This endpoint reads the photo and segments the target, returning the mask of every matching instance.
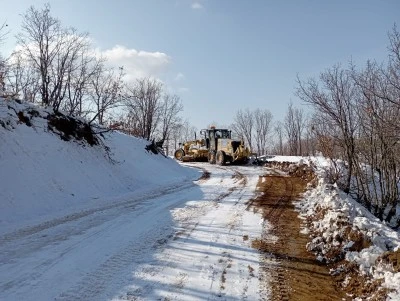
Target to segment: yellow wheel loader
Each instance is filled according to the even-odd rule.
[[[203,139],[188,141],[180,145],[181,147],[175,151],[175,158],[180,161],[208,161],[209,163],[223,165],[227,163],[235,163],[242,164],[247,163],[250,155],[250,151],[244,144],[243,140],[232,139],[231,131],[227,129],[216,129],[214,126],[209,129],[204,129],[199,132]]]

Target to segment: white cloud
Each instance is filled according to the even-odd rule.
[[[203,5],[198,2],[194,2],[194,4],[193,2],[191,6],[192,8],[193,9],[202,9],[203,7]]]
[[[110,67],[118,68],[123,66],[126,75],[124,80],[131,81],[137,78],[146,77],[156,78],[161,81],[168,75],[168,68],[172,61],[171,57],[164,53],[160,52],[153,52],[141,51],[120,45],[116,45],[110,49],[103,50],[99,49],[94,49],[89,54],[98,57],[102,57],[106,59],[106,64]],[[185,77],[182,73],[178,73],[175,78],[177,81],[181,80]],[[34,53],[38,53],[38,51],[34,45],[29,45],[30,50]],[[13,49],[16,53],[22,50],[21,46],[17,46]],[[90,39],[84,38],[83,42],[87,42],[88,45],[92,42]],[[22,51],[22,59],[27,59],[27,58]]]
[[[183,73],[179,72],[175,77],[174,80],[176,81],[180,81],[184,79],[185,79],[185,77]]]
[[[179,89],[178,87],[178,92],[181,93],[186,93],[190,91],[190,89],[185,87],[180,87]]]
[[[134,49],[130,49],[120,45],[117,45],[110,49],[102,51],[98,50],[98,54],[106,58],[109,65],[113,67],[119,67],[123,66],[126,73],[126,78],[128,81],[136,78],[145,77],[151,77],[158,78],[166,71],[172,59],[166,54],[161,52],[153,52],[139,51]]]

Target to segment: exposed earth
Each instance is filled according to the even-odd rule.
[[[292,202],[299,198],[301,193],[306,189],[307,183],[301,176],[291,176],[275,173],[266,175],[260,178],[257,188],[261,194],[252,202],[251,207],[255,210],[261,210],[264,217],[270,224],[270,230],[276,238],[272,240],[268,239],[254,240],[252,245],[263,253],[262,261],[263,275],[270,275],[272,291],[272,300],[345,300],[345,294],[338,290],[327,266],[320,263],[316,260],[314,255],[306,250],[306,245],[309,239],[307,235],[301,233],[301,222]]]
[[[357,265],[345,260],[341,248],[332,248],[324,255],[326,260],[318,261],[310,242],[313,236],[321,235],[321,233],[305,233],[301,230],[306,224],[310,224],[321,219],[325,212],[317,210],[314,216],[309,217],[305,220],[300,219],[299,212],[294,205],[302,196],[307,189],[315,186],[317,179],[312,168],[305,165],[296,166],[286,162],[270,162],[266,173],[260,177],[257,187],[258,196],[249,202],[248,208],[256,212],[261,212],[267,224],[261,239],[252,241],[252,246],[257,249],[263,254],[260,266],[261,283],[270,287],[272,291],[270,300],[355,300],[386,300],[390,290],[381,285],[382,281],[374,279],[369,275],[361,275]],[[338,220],[336,224],[341,224],[344,234],[355,243],[350,250],[359,251],[372,245],[370,239],[357,230],[351,228],[348,223]],[[398,271],[400,251],[391,251],[376,259],[384,264],[392,266],[394,272]]]

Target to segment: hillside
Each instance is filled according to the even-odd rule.
[[[60,138],[58,130],[50,131],[48,122],[52,110],[43,110],[31,105],[0,99],[0,200],[0,234],[9,232],[20,227],[38,223],[45,220],[94,207],[100,207],[141,195],[156,194],[172,186],[191,181],[200,175],[197,171],[182,167],[173,160],[145,150],[148,141],[128,136],[118,132],[107,132],[97,136],[101,143],[92,146],[84,139],[79,140],[71,136],[70,142]]]

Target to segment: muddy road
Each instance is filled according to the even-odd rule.
[[[257,189],[260,195],[251,202],[251,208],[256,211],[261,212],[267,224],[264,228],[268,229],[267,233],[263,233],[262,239],[253,241],[253,247],[257,249],[262,253],[260,266],[261,282],[268,282],[272,292],[269,300],[345,300],[346,296],[337,288],[333,278],[329,274],[328,268],[317,261],[314,256],[305,249],[308,241],[308,236],[301,233],[301,221],[298,217],[298,213],[295,209],[293,204],[305,190],[307,185],[307,180],[299,176],[289,176],[273,171],[259,178]]]

